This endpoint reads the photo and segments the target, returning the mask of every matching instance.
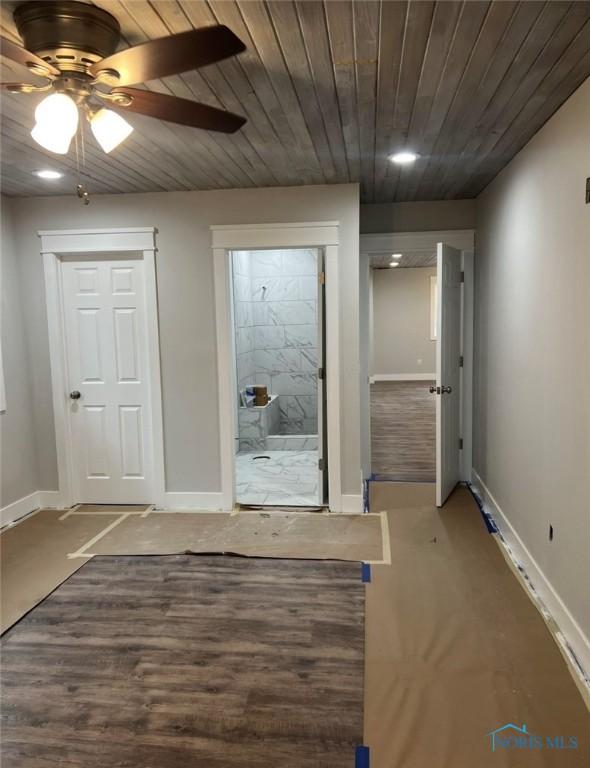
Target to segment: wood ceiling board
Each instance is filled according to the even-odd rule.
[[[421,186],[422,179],[430,163],[434,146],[443,128],[444,121],[451,107],[456,92],[468,63],[470,52],[475,44],[489,8],[489,3],[477,2],[463,4],[450,45],[441,68],[441,73],[425,130],[411,142],[420,156],[412,167],[411,179],[405,194],[408,200],[424,198]]]
[[[390,164],[387,158],[392,150],[391,137],[395,110],[395,98],[391,97],[398,92],[407,6],[406,2],[386,2],[381,4],[380,35],[378,57],[376,131],[376,153],[374,191],[375,201],[380,200],[381,192]]]
[[[487,2],[372,0],[287,0],[263,2],[259,0],[95,0],[95,4],[113,14],[122,26],[122,48],[167,35],[217,23],[227,24],[249,47],[242,55],[200,69],[144,84],[150,90],[192,99],[246,116],[247,126],[231,136],[202,131],[130,114],[135,132],[109,156],[103,155],[90,134],[86,143],[88,179],[92,179],[91,192],[238,188],[360,182],[362,203],[475,197],[590,74],[590,3],[565,1]],[[76,156],[48,156],[30,138],[34,101],[33,97],[4,95],[3,106],[12,122],[6,121],[2,168],[3,190],[7,195],[64,194],[63,184],[48,185],[27,177],[30,168],[44,159],[71,176]],[[11,15],[16,2],[4,2],[0,7],[1,32],[14,42],[20,40]],[[421,154],[414,166],[398,167],[388,162],[388,154],[406,145]],[[10,81],[23,79],[12,64]]]
[[[415,251],[404,251],[402,257],[399,261],[399,268],[436,267],[436,252],[431,250],[419,250]],[[376,268],[390,268],[392,257],[391,253],[385,253],[381,254],[371,254],[369,261],[371,267]]]
[[[520,3],[512,16],[503,36],[492,57],[488,68],[473,97],[472,107],[464,113],[464,134],[455,137],[450,146],[452,155],[441,183],[443,187],[454,184],[457,165],[471,161],[473,155],[469,147],[469,142],[477,130],[478,117],[483,113],[501,84],[513,60],[518,53],[545,6],[544,0],[531,0],[530,2]],[[465,132],[469,138],[465,144]]]
[[[351,180],[349,174],[342,125],[335,85],[333,68],[325,19],[323,3],[308,1],[295,3],[299,26],[305,48],[313,82],[324,123],[327,137],[336,172],[336,181],[341,184]]]
[[[434,11],[429,38],[424,59],[411,119],[408,135],[414,137],[424,135],[426,131],[436,95],[444,69],[445,57],[450,49],[460,16],[462,3],[452,1],[437,4]],[[408,188],[416,174],[416,167],[408,166],[399,168],[399,177],[398,192],[401,197],[407,195]]]
[[[422,65],[427,48],[435,4],[431,2],[412,2],[408,4],[403,40],[401,65],[395,97],[393,123],[390,138],[390,153],[413,146],[414,138],[408,135]],[[381,189],[375,201],[390,200],[396,199],[396,190],[399,180],[400,166],[390,163],[386,157],[382,160],[388,165]]]
[[[564,70],[568,70],[568,80],[572,87],[572,92],[583,83],[588,76],[590,65],[590,51],[586,42],[590,35],[590,3],[587,3],[587,14],[588,20],[582,30],[577,34],[560,59],[553,66],[541,83],[537,85],[534,94],[527,102],[525,107],[515,116],[508,129],[501,133],[498,129],[492,134],[499,137],[490,150],[495,162],[490,159],[479,163],[475,168],[467,188],[478,189],[488,178],[494,167],[498,172],[526,143],[563,103],[562,74]]]

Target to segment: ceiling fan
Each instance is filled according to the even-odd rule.
[[[245,51],[245,45],[230,29],[222,25],[205,27],[153,40],[116,52],[120,37],[120,25],[112,15],[96,6],[71,0],[34,0],[17,5],[13,17],[24,44],[24,48],[0,36],[1,54],[48,81],[41,86],[28,83],[2,83],[3,87],[13,93],[27,94],[49,92],[35,110],[36,123],[30,135],[45,149],[65,155],[78,128],[79,108],[85,113],[97,141],[108,154],[134,130],[119,113],[132,112],[205,130],[233,133],[245,124],[246,119],[241,116],[197,102],[128,86],[202,67]]]

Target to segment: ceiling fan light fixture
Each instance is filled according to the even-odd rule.
[[[69,135],[64,132],[58,124],[37,123],[31,131],[31,136],[40,146],[49,151],[58,154],[67,154],[73,135]]]
[[[76,133],[79,118],[77,105],[72,98],[63,93],[53,93],[42,100],[38,105],[35,111],[35,119],[38,124],[44,126],[52,126],[71,137]]]
[[[97,141],[105,153],[109,153],[114,149],[132,133],[133,128],[127,121],[114,111],[102,108],[92,116],[90,122],[92,131]]]

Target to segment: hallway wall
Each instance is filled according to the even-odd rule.
[[[430,338],[430,303],[431,277],[436,275],[436,268],[373,269],[373,351],[371,375],[409,374],[424,374],[436,372],[436,342]]]
[[[0,414],[0,509],[39,490],[37,471],[36,443],[33,426],[33,411],[31,393],[31,375],[25,319],[25,309],[27,305],[22,287],[19,262],[14,240],[13,201],[2,196],[0,215],[1,219],[0,275],[1,293],[1,344],[5,390],[6,410]]]
[[[586,81],[478,198],[476,283],[474,467],[538,569],[544,573],[567,612],[588,639],[590,635],[590,399],[588,388],[590,377],[590,205],[585,203],[586,178],[590,175],[590,80]],[[577,648],[590,659],[590,647],[580,638]],[[554,529],[553,542],[549,538],[549,525]]]
[[[83,207],[75,196],[19,199],[14,201],[16,245],[23,281],[27,285],[33,415],[39,458],[39,484],[46,490],[58,488],[43,269],[38,234],[39,230],[151,226],[158,227],[156,261],[158,289],[162,377],[166,486],[169,491],[212,493],[221,491],[213,266],[210,225],[327,221],[340,221],[340,298],[344,309],[339,322],[342,341],[340,381],[343,404],[341,432],[342,493],[360,496],[359,395],[359,193],[357,184],[280,188],[109,195],[91,195],[90,205]]]

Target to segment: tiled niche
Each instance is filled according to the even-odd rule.
[[[242,389],[249,385],[266,385],[272,395],[278,395],[280,435],[317,435],[317,403],[318,335],[317,312],[318,279],[317,253],[315,249],[288,250],[236,251],[233,256],[234,307],[238,388]]]

